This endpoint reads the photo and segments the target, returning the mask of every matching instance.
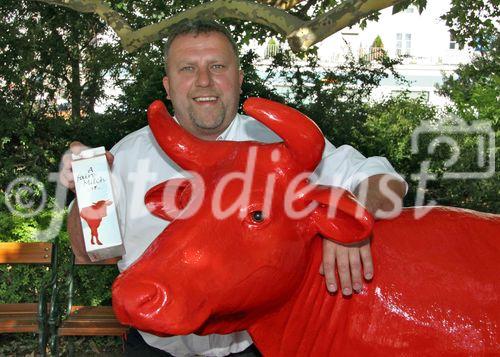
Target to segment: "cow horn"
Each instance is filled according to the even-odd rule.
[[[198,172],[202,172],[214,164],[226,153],[229,148],[227,143],[221,142],[204,141],[194,136],[177,124],[168,112],[163,102],[157,99],[149,106],[147,114],[150,128],[156,140],[165,153],[181,167],[186,170],[190,170]]]
[[[305,115],[294,109],[282,104],[273,101],[260,98],[248,98],[245,102],[243,106],[245,113],[253,117],[271,129],[282,138],[293,159],[300,164],[305,171],[313,171],[319,163],[321,159],[325,143],[324,138],[321,131],[315,123]]]

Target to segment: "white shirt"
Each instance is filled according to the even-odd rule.
[[[164,181],[177,177],[183,177],[182,169],[164,153],[155,140],[148,126],[126,136],[112,148],[111,152],[115,157],[112,170],[119,219],[126,253],[118,263],[119,270],[123,271],[140,257],[154,239],[168,226],[169,222],[156,217],[149,213],[144,204],[145,193],[152,187]],[[327,139],[322,160],[315,171],[317,178],[316,183],[341,187],[353,191],[361,181],[372,175],[381,174],[391,174],[404,181],[384,157],[376,157],[366,158],[350,146],[344,145],[336,149]],[[253,342],[246,331],[225,335],[198,336],[193,334],[184,336],[160,337],[144,332],[140,332],[146,342],[150,345],[168,352],[176,356],[192,356],[196,355],[213,356],[224,356],[244,350]],[[283,141],[280,137],[258,121],[250,117],[238,114],[228,128],[216,140],[243,141],[249,140],[269,143]]]

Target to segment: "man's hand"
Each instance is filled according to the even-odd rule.
[[[74,178],[72,170],[72,154],[78,155],[82,151],[89,148],[89,147],[77,141],[75,141],[70,144],[69,150],[62,158],[62,163],[61,168],[59,174],[59,179],[62,184],[66,187],[74,192],[75,188]],[[114,159],[113,155],[107,150],[105,154],[110,167],[111,167]]]
[[[335,270],[337,268],[342,294],[347,295],[351,295],[353,291],[360,292],[362,288],[363,281],[362,276],[367,280],[372,279],[374,271],[369,240],[358,245],[354,246],[346,246],[324,239],[323,242],[323,261],[320,267],[320,274],[325,275],[325,281],[328,291],[332,293],[337,291],[338,288]],[[359,200],[376,219],[391,218],[398,215],[402,206],[402,198],[404,197],[406,189],[406,184],[394,178],[390,175],[376,175],[368,178],[360,183],[355,192]]]
[[[364,242],[356,246],[347,246],[341,245],[327,239],[323,239],[323,262],[320,266],[320,274],[325,275],[325,281],[328,291],[332,293],[336,292],[338,288],[335,267],[337,267],[340,283],[343,295],[351,295],[353,291],[360,292],[362,288],[363,281],[361,272],[363,269],[364,278],[369,281],[373,276],[373,265],[369,241]]]

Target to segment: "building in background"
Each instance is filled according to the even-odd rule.
[[[459,64],[471,62],[475,52],[471,49],[459,49],[458,45],[451,36],[448,28],[440,16],[447,12],[450,6],[449,0],[429,0],[426,8],[421,15],[415,6],[411,6],[405,10],[396,14],[392,15],[392,7],[382,10],[378,21],[370,21],[363,30],[357,25],[350,28],[346,28],[322,41],[318,46],[318,51],[321,65],[325,68],[333,68],[345,62],[349,55],[371,59],[375,59],[385,52],[391,57],[404,56],[403,63],[394,69],[411,84],[398,83],[392,76],[382,81],[381,85],[373,93],[374,100],[384,97],[397,95],[404,91],[409,91],[408,95],[414,97],[420,97],[432,104],[441,106],[447,104],[447,100],[436,92],[436,85],[442,84],[443,74],[449,75],[454,72]],[[265,65],[269,54],[276,51],[276,42],[272,43],[272,52],[267,47],[262,49],[260,65]]]

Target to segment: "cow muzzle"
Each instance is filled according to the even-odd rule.
[[[176,335],[187,334],[197,330],[210,317],[210,311],[207,306],[205,300],[199,301],[194,307],[186,303],[192,303],[192,299],[178,299],[174,302],[170,293],[169,295],[169,289],[155,282],[145,280],[133,282],[129,278],[125,281],[117,279],[113,285],[112,292],[112,301],[114,311],[118,319],[122,324],[136,328],[139,330],[152,333],[161,336]]]
[[[166,289],[156,283],[147,281],[129,282],[125,284],[117,280],[113,287],[113,305],[115,312],[122,323],[129,324],[132,317],[136,321],[138,317],[142,317],[148,319],[157,314],[168,305],[169,300]]]

